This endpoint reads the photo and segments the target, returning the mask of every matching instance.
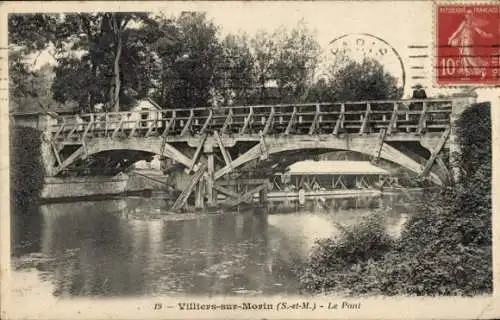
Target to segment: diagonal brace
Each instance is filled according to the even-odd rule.
[[[189,168],[187,173],[191,173],[192,172],[195,165],[198,160],[199,157],[203,148],[208,135],[206,133],[202,138],[198,146],[192,159],[192,163]]]
[[[229,167],[229,164],[215,172],[214,176],[214,180],[216,180],[228,173],[232,170],[246,163],[251,160],[255,159],[259,157],[261,153],[260,144],[257,144],[241,155],[233,161],[231,163]]]
[[[261,132],[260,137],[260,144],[259,142],[261,154],[260,157],[261,160],[265,160],[268,159],[269,155],[267,147],[265,141],[264,136]]]
[[[222,141],[220,136],[217,131],[214,131],[214,136],[218,144],[223,157],[226,164],[230,169],[231,172],[232,170],[232,164],[231,166],[232,161],[230,155],[225,148]]]
[[[431,169],[440,151],[441,151],[445,144],[449,136],[451,130],[449,126],[443,133],[436,147],[432,152],[430,157],[427,161],[422,171],[419,176],[419,178],[421,178],[427,176]]]
[[[261,185],[256,187],[246,192],[242,195],[239,196],[236,200],[232,201],[228,201],[227,203],[231,205],[237,205],[243,202],[247,203],[251,203],[253,199],[253,194],[267,188],[268,187],[267,184],[263,184]]]
[[[384,128],[382,128],[379,132],[377,143],[373,151],[373,161],[377,163],[380,157],[380,156],[386,133],[386,129]]]

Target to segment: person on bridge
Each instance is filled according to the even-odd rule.
[[[421,84],[416,84],[414,87],[413,93],[412,95],[412,99],[418,100],[422,100],[427,99],[427,95]],[[420,102],[412,102],[409,107],[409,111],[416,110],[421,110],[424,103]]]
[[[421,84],[417,84],[412,88],[414,88],[412,96],[412,99],[418,100],[422,100],[427,99],[427,95]],[[419,101],[417,102],[411,102],[409,106],[409,111],[419,111],[423,110],[423,102]],[[409,118],[412,123],[419,120],[419,115],[417,114],[410,114]]]

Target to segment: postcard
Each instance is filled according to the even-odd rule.
[[[1,2],[0,9],[1,179],[1,319],[218,319],[222,318],[307,319],[489,319],[499,317],[498,290],[498,180],[500,101],[500,4],[496,1],[365,1],[109,1]]]

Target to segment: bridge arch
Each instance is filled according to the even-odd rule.
[[[266,147],[268,155],[278,154],[290,151],[318,149],[326,150],[325,152],[342,150],[343,151],[351,151],[372,156],[372,143],[360,142],[355,139],[348,141],[337,139],[330,139],[328,140],[319,140],[313,141],[309,140],[299,141],[295,141],[292,143],[279,143],[271,142]],[[380,150],[380,158],[397,164],[414,172],[420,174],[423,169],[420,163],[402,152],[386,143],[382,143]],[[244,154],[233,161],[231,165],[233,170],[251,161],[262,158],[262,146],[258,144]],[[215,172],[215,181],[230,171],[230,167],[226,166]],[[443,179],[434,172],[430,172],[430,177],[433,182],[437,184],[444,184]],[[373,145],[377,142],[373,140]]]
[[[278,138],[268,137],[264,143],[258,143],[231,162],[231,166],[222,167],[214,172],[214,180],[218,180],[232,169],[236,169],[252,161],[263,158],[263,148],[268,155],[276,155],[281,153],[302,151],[321,150],[325,152],[334,151],[349,151],[372,156],[378,143],[377,137],[361,137],[335,138],[330,136],[326,138],[318,137],[298,137]],[[105,152],[124,150],[141,152],[151,154],[162,154],[166,157],[172,159],[188,168],[193,168],[193,160],[174,146],[168,143],[164,144],[160,138],[132,138],[125,140],[102,139],[89,141],[85,146],[85,156],[90,156]],[[422,173],[423,167],[421,163],[425,163],[426,159],[416,153],[411,156],[407,153],[385,142],[379,145],[378,157],[406,168],[418,174]],[[439,173],[447,170],[438,164],[430,174],[430,179],[437,184],[443,184],[446,180],[444,175]],[[428,144],[420,144],[424,149],[430,152]],[[138,159],[132,162],[142,160]]]
[[[118,150],[129,150],[140,151],[158,155],[161,155],[163,150],[163,155],[176,161],[188,167],[192,164],[192,160],[168,143],[164,144],[160,138],[141,139],[139,138],[131,138],[124,141],[107,139],[88,143],[87,148],[87,154],[90,155],[105,151]]]

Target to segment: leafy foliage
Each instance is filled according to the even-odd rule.
[[[424,194],[420,201],[414,203],[415,209],[412,216],[407,222],[399,239],[390,245],[378,246],[373,247],[373,243],[380,243],[380,239],[384,239],[378,225],[369,226],[372,230],[361,227],[350,230],[357,235],[348,234],[343,236],[342,240],[325,240],[321,242],[301,275],[301,282],[304,289],[311,292],[332,291],[340,291],[348,294],[419,295],[472,295],[492,292],[491,155],[491,133],[489,104],[478,104],[464,111],[458,122],[458,141],[463,152],[459,155],[458,163],[464,175],[455,186],[444,188],[437,193],[431,192]],[[356,246],[373,248],[365,251],[356,248]],[[371,233],[379,235],[368,239],[365,235]],[[475,149],[478,153],[471,154]]]
[[[341,68],[336,64],[330,65],[329,80],[321,79],[310,89],[308,99],[310,101],[348,101],[371,100],[379,100],[400,99],[403,93],[402,88],[397,86],[397,79],[393,76],[385,71],[383,66],[377,61],[372,59],[364,59],[361,63],[348,59],[342,62]]]
[[[399,98],[401,89],[396,87],[396,80],[384,70],[380,64],[369,59],[357,64],[346,57],[330,61],[328,79],[315,80],[320,66],[321,49],[314,33],[302,20],[291,29],[280,27],[273,31],[259,31],[253,36],[242,34],[228,34],[222,40],[219,26],[203,12],[184,12],[178,17],[131,12],[101,12],[96,13],[73,13],[61,15],[40,14],[32,15],[10,15],[9,23],[11,91],[16,96],[26,96],[25,80],[32,70],[25,58],[49,50],[56,61],[51,91],[54,100],[62,104],[76,104],[81,112],[95,111],[96,105],[107,110],[126,110],[133,106],[137,99],[152,98],[164,108],[170,108],[263,103],[286,103],[290,102]]]
[[[30,203],[38,198],[43,187],[45,172],[44,167],[42,162],[40,145],[41,143],[41,132],[35,129],[27,127],[14,127],[11,132],[10,141],[10,185],[12,204],[15,213],[18,209],[27,208]]]
[[[271,34],[265,31],[259,31],[250,41],[250,46],[255,62],[255,82],[259,90],[259,100],[264,103],[276,100],[281,102],[304,101],[308,89],[311,84],[319,62],[320,49],[314,33],[301,21],[290,31],[280,27]],[[275,90],[276,99],[273,99],[272,95],[266,94],[266,90]],[[266,88],[268,81],[275,81],[275,88]]]

